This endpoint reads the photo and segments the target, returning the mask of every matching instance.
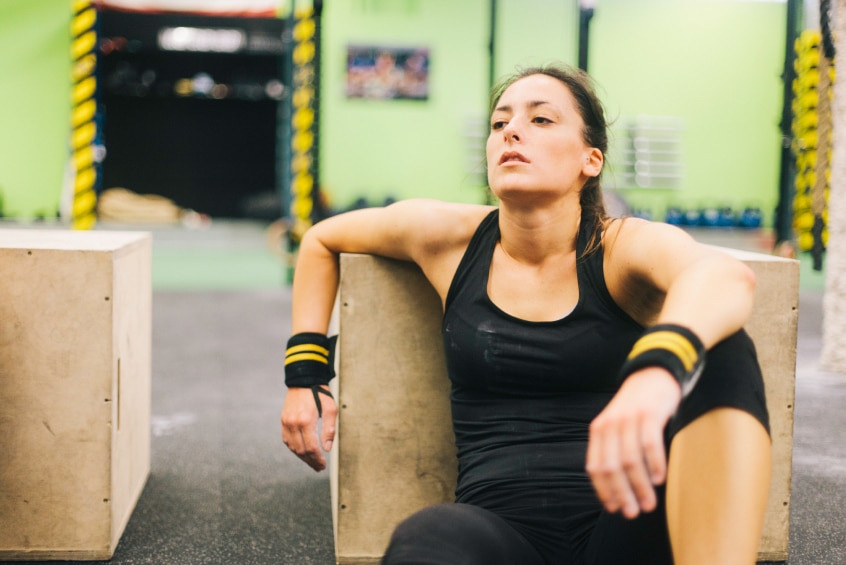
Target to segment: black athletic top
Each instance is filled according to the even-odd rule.
[[[584,468],[589,424],[605,406],[619,386],[618,373],[628,352],[644,329],[614,303],[605,284],[601,249],[577,261],[579,298],[574,310],[562,319],[549,322],[533,322],[519,319],[500,310],[489,298],[487,291],[492,255],[500,237],[497,209],[484,219],[471,240],[448,291],[442,327],[448,373],[452,383],[451,402],[459,465],[456,501],[482,506],[532,530],[534,522],[546,530],[550,520],[598,514],[600,506]],[[594,224],[583,220],[577,239],[576,255],[581,258]]]
[[[602,249],[581,258],[594,227],[590,219],[583,221],[576,241],[579,299],[573,311],[559,321],[529,322],[507,314],[491,302],[487,290],[492,257],[500,235],[497,210],[483,220],[470,242],[448,291],[442,328],[448,372],[452,383],[451,402],[459,465],[456,501],[482,507],[505,519],[535,547],[549,564],[580,564],[614,545],[624,554],[638,544],[661,557],[651,562],[641,555],[638,562],[670,563],[669,540],[662,512],[642,513],[635,521],[604,513],[585,470],[589,425],[618,390],[617,374],[632,346],[644,329],[614,303],[605,284]],[[742,329],[709,350],[705,369],[695,389],[681,403],[665,429],[665,446],[669,446],[676,433],[702,414],[718,407],[734,407],[751,413],[769,431],[763,380],[752,340]],[[632,562],[630,556],[609,558],[612,563]],[[664,497],[659,488],[659,505]]]

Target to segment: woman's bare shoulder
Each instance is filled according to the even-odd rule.
[[[690,234],[680,227],[665,223],[634,218],[610,221],[603,235],[605,276],[607,286],[614,300],[638,320],[645,320],[657,313],[666,292],[683,271],[700,261],[723,256],[720,252],[695,240]],[[726,274],[731,274],[731,260],[711,262],[714,268],[725,269]]]
[[[429,200],[407,200],[392,205],[404,209],[403,213],[415,218],[408,223],[413,226],[414,234],[407,235],[406,240],[412,243],[408,246],[410,258],[418,264],[443,301],[447,293],[454,274],[469,243],[481,223],[495,208],[491,206],[442,202]]]
[[[333,252],[370,253],[418,262],[426,260],[430,255],[465,246],[484,217],[492,211],[494,207],[469,204],[452,203],[428,199],[402,200],[385,207],[361,209],[336,215],[316,224],[306,235],[320,240],[326,248]]]
[[[391,206],[403,208],[403,215],[413,219],[410,223],[419,229],[422,240],[427,248],[456,245],[464,247],[475,232],[482,220],[496,208],[492,206],[473,204],[456,203],[425,199],[412,199],[398,202]]]
[[[679,227],[669,224],[633,217],[609,219],[604,226],[603,243],[607,250],[612,252],[617,251],[617,255],[643,255],[648,257],[653,254],[655,250],[669,248],[688,248],[693,246],[700,247],[689,234]]]
[[[386,209],[402,209],[403,211],[412,212],[418,215],[428,215],[430,220],[437,221],[437,217],[442,215],[454,218],[460,217],[475,218],[482,218],[495,209],[494,206],[478,204],[460,203],[433,199],[419,198],[411,198],[413,199],[400,200],[386,207]]]

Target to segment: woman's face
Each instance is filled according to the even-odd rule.
[[[583,134],[584,122],[577,109],[575,100],[567,87],[557,79],[543,74],[536,74],[520,79],[507,88],[498,101],[490,119],[491,128],[487,143],[488,181],[493,193],[500,199],[520,196],[524,198],[530,194],[538,196],[557,196],[570,193],[577,195],[588,176],[598,176],[602,166],[602,152],[585,144]]]

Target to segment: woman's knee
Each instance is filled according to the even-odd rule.
[[[718,344],[708,352],[702,377],[690,395],[682,401],[677,413],[668,424],[666,436],[668,443],[683,429],[707,414],[721,409],[732,408],[745,412],[757,420],[769,434],[769,417],[766,400],[764,383],[753,342],[745,331],[741,330]]]
[[[382,563],[386,565],[487,565],[521,563],[533,563],[534,551],[525,539],[506,522],[494,514],[477,507],[464,504],[451,503],[432,506],[415,513],[398,525],[392,536]]]

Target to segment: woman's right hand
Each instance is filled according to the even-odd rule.
[[[343,253],[364,253],[417,263],[442,299],[446,296],[451,281],[467,245],[480,222],[494,208],[490,206],[448,203],[431,200],[412,199],[398,202],[383,208],[367,208],[336,215],[317,223],[304,234],[300,242],[292,289],[292,334],[311,332],[326,334],[338,291],[339,273],[339,256]],[[288,388],[281,416],[283,442],[301,459],[318,472],[326,467],[324,451],[330,451],[335,435],[338,409],[334,400],[321,394],[323,425],[318,435],[320,418],[311,388]]]
[[[320,471],[326,468],[326,460],[323,453],[331,450],[335,435],[338,409],[334,399],[327,395],[321,395],[321,399],[323,423],[319,435],[318,430],[319,417],[313,391],[309,388],[288,388],[281,415],[282,433],[282,439],[287,447],[312,468],[316,471]]]
[[[652,512],[658,504],[654,486],[666,483],[667,457],[663,434],[667,423],[676,410],[681,400],[681,388],[673,376],[665,369],[658,367],[648,367],[631,374],[623,383],[619,390],[606,407],[591,423],[587,454],[586,467],[598,497],[608,512],[621,512],[627,519],[633,519],[643,512]]]

